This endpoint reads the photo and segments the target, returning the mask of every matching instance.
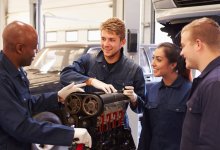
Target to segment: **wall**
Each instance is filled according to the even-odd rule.
[[[65,31],[72,31],[70,30],[78,31],[78,39],[75,43],[88,43],[87,32],[88,29],[99,29],[100,23],[108,18],[113,16],[112,0],[79,0],[81,1],[75,0],[42,0],[41,19],[42,17],[41,26],[41,31],[40,29],[41,35],[41,42],[47,38],[43,36],[45,36],[47,32],[57,32],[57,37],[55,42],[49,42],[45,41],[45,43],[41,44],[42,46],[54,44],[65,43]],[[31,24],[31,14],[36,12],[31,12],[32,0],[19,0],[19,4],[17,0],[8,0],[8,8],[7,23],[17,20],[25,22]],[[95,41],[98,42],[100,41]]]
[[[127,1],[125,0],[67,0],[42,0],[41,19],[41,29],[40,33],[41,37],[41,45],[47,45],[57,43],[65,43],[65,30],[79,30],[79,42],[87,42],[87,29],[98,29],[100,22],[104,20],[109,17],[116,16],[123,19],[124,15],[124,10],[123,1]],[[31,9],[33,1],[41,1],[39,0],[19,0],[19,2],[16,0],[0,0],[1,9],[0,12],[1,16],[0,23],[1,30],[0,31],[4,28],[5,24],[12,22],[10,21],[19,20],[28,23],[32,23]],[[147,44],[151,43],[151,38],[155,38],[151,34],[153,28],[151,22],[151,14],[152,10],[151,1],[147,0],[141,0],[141,15],[140,40],[139,40],[141,44]],[[56,31],[59,33],[58,36],[59,41],[55,42],[48,42],[44,43],[44,34],[49,31]],[[156,33],[156,37],[161,37],[161,33],[160,31]],[[4,8],[8,1],[8,8]],[[9,12],[5,16],[5,10]],[[0,36],[0,43],[2,43],[2,40]],[[112,4],[118,4],[115,6]]]
[[[6,19],[7,4],[7,0],[0,0],[0,35],[2,35],[4,27],[5,27],[6,22],[5,19],[6,21],[5,17]],[[0,36],[0,50],[3,49],[2,38],[2,36]]]

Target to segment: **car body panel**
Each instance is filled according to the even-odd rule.
[[[177,21],[181,19],[191,18],[207,16],[220,16],[220,4],[215,4],[217,5],[210,5],[209,7],[205,6],[189,7],[174,8],[162,9],[156,9],[156,19],[159,23],[164,24],[166,24],[168,22],[173,22]]]
[[[152,1],[155,11],[155,17],[157,21],[158,22],[164,26],[160,30],[169,34],[168,35],[172,40],[175,44],[180,45],[180,36],[179,34],[182,28],[187,24],[193,20],[198,18],[205,17],[209,17],[220,23],[220,0],[203,0],[199,1],[191,0],[183,1],[185,0],[154,0]]]

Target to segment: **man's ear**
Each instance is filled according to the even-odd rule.
[[[125,38],[122,40],[121,41],[122,48],[126,43],[126,40]]]
[[[201,40],[200,39],[196,39],[195,46],[196,46],[196,50],[200,50],[202,48],[202,44],[203,44]]]
[[[16,51],[18,54],[22,54],[23,48],[23,44],[16,44]]]

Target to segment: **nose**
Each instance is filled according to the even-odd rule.
[[[35,57],[38,52],[39,51],[37,47],[35,50],[34,48],[34,51]]]
[[[183,48],[180,53],[181,56],[183,56]]]
[[[37,48],[34,50],[36,54],[38,53],[39,49]]]
[[[155,61],[156,60],[152,59],[151,66],[155,67],[153,66],[155,66]]]

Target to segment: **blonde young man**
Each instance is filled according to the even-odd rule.
[[[123,53],[123,47],[126,43],[125,34],[125,25],[123,21],[117,18],[110,18],[101,24],[100,31],[101,29],[101,46],[102,50],[96,55],[91,54],[87,54],[83,56],[78,60],[74,62],[71,66],[66,67],[61,73],[61,81],[65,86],[72,82],[85,82],[87,85],[85,89],[86,92],[90,92],[103,91],[106,93],[110,93],[115,92],[119,90],[125,89],[123,93],[130,98],[130,103],[131,109],[137,112],[141,111],[137,108],[140,108],[145,97],[145,83],[143,73],[141,67],[136,64],[131,60],[126,57]],[[125,123],[125,127],[128,127],[128,119],[126,115]]]
[[[202,18],[193,21],[184,27],[181,32],[181,40],[182,50],[181,55],[185,56],[186,62],[186,68],[197,69],[201,72],[200,76],[194,79],[189,100],[187,104],[187,111],[183,126],[182,135],[181,146],[181,150],[220,150],[220,132],[219,128],[220,122],[220,56],[220,28],[218,24],[214,20],[207,18]]]

